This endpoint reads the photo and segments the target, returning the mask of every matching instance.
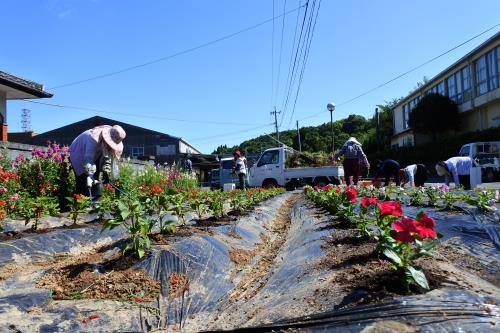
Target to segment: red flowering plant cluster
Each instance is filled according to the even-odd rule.
[[[15,216],[19,205],[19,191],[21,190],[21,186],[19,181],[19,177],[15,171],[8,170],[4,170],[3,167],[0,167],[0,220],[1,220],[8,216]]]
[[[373,237],[377,242],[376,251],[389,259],[393,269],[398,270],[402,275],[404,284],[408,289],[411,284],[416,284],[425,289],[429,288],[427,280],[423,272],[412,266],[415,260],[423,256],[430,256],[430,250],[437,244],[437,238],[442,236],[435,230],[436,224],[432,218],[422,212],[418,213],[414,220],[403,215],[401,203],[397,201],[378,201],[373,192],[366,192],[369,196],[362,197],[359,206],[359,214],[356,214],[353,208],[357,200],[357,190],[353,187],[334,187],[319,189],[306,187],[303,192],[315,202],[321,205],[337,216],[345,216],[345,211],[350,211],[352,215],[346,217],[354,222],[364,237]]]
[[[71,196],[66,198],[69,204],[70,211],[68,216],[72,219],[73,223],[76,224],[80,215],[88,212],[90,205],[91,201],[89,197],[79,194],[74,194]]]
[[[420,270],[411,265],[414,261],[423,256],[431,256],[430,250],[437,244],[437,238],[442,237],[436,230],[436,221],[422,211],[420,211],[414,219],[402,216],[400,220],[394,221],[391,225],[392,229],[390,232],[395,242],[390,242],[384,245],[383,254],[391,261],[393,268],[404,272],[404,278],[405,286],[408,288],[410,284],[416,284],[425,289],[430,289],[425,274]]]

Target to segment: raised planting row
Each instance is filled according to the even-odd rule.
[[[416,205],[416,201],[411,199],[415,192],[421,193],[429,197],[428,202],[433,206],[441,205],[445,208],[452,209],[454,203],[464,199],[469,203],[475,204],[482,210],[495,210],[495,204],[498,199],[498,192],[480,191],[475,197],[469,194],[450,193],[448,189],[443,187],[436,187],[411,190],[405,193],[404,189],[392,187],[378,189],[373,187],[336,186],[328,185],[321,188],[304,187],[304,191],[311,200],[327,209],[330,213],[340,218],[348,225],[356,226],[364,239],[374,239],[376,243],[376,253],[385,257],[390,263],[390,268],[402,277],[402,281],[407,290],[413,283],[424,289],[429,289],[429,285],[424,273],[413,265],[415,261],[424,256],[431,256],[431,251],[438,243],[437,239],[443,236],[436,231],[436,221],[421,210],[417,213],[414,219],[403,215],[401,202],[406,202]],[[358,196],[361,200],[358,205]],[[423,200],[418,202],[423,205]]]

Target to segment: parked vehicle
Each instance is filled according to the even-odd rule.
[[[469,157],[473,159],[478,163],[481,168],[482,174],[482,180],[486,182],[491,182],[500,179],[500,141],[492,141],[490,142],[481,142],[469,143],[462,146],[459,152],[459,156],[465,156]]]
[[[219,184],[218,188],[222,189],[224,188],[224,184],[230,183],[234,183],[237,187],[239,184],[239,179],[237,175],[233,174],[234,162],[234,158],[232,157],[229,157],[225,158],[221,158],[220,161],[220,168],[215,170],[219,170]],[[248,178],[247,176],[246,183],[248,186]]]
[[[221,188],[220,187],[220,169],[216,168],[217,169],[212,169],[210,173],[210,187],[212,190]]]
[[[283,147],[267,149],[263,152],[255,164],[250,168],[249,177],[249,185],[253,187],[260,186],[266,187],[281,186],[291,189],[307,184],[311,185],[322,186],[329,184],[339,184],[343,181],[344,173],[343,168],[339,166],[312,167],[290,168],[286,168],[286,160],[293,152],[292,148]]]

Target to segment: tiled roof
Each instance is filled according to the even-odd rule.
[[[52,97],[53,95],[43,90],[43,85],[29,80],[24,79],[6,72],[0,71],[0,84],[28,93],[37,97]]]

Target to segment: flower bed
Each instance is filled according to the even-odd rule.
[[[324,207],[332,214],[342,219],[344,226],[356,228],[364,240],[372,239],[375,243],[375,255],[385,258],[388,264],[387,269],[395,271],[407,291],[413,285],[425,290],[430,288],[425,274],[415,264],[419,258],[432,255],[431,251],[437,244],[437,239],[443,236],[436,232],[436,222],[423,211],[418,212],[414,219],[403,215],[401,202],[407,201],[413,205],[426,203],[434,207],[439,205],[445,209],[452,209],[454,203],[463,200],[475,205],[483,211],[490,211],[495,209],[494,205],[498,199],[498,192],[488,191],[478,191],[476,196],[450,192],[448,188],[443,186],[418,189],[405,193],[402,188],[391,187],[378,189],[372,186],[348,187],[327,185],[322,188],[314,187],[307,187],[303,190],[311,200]],[[422,196],[415,200],[417,194]],[[427,199],[425,202],[423,196]]]

